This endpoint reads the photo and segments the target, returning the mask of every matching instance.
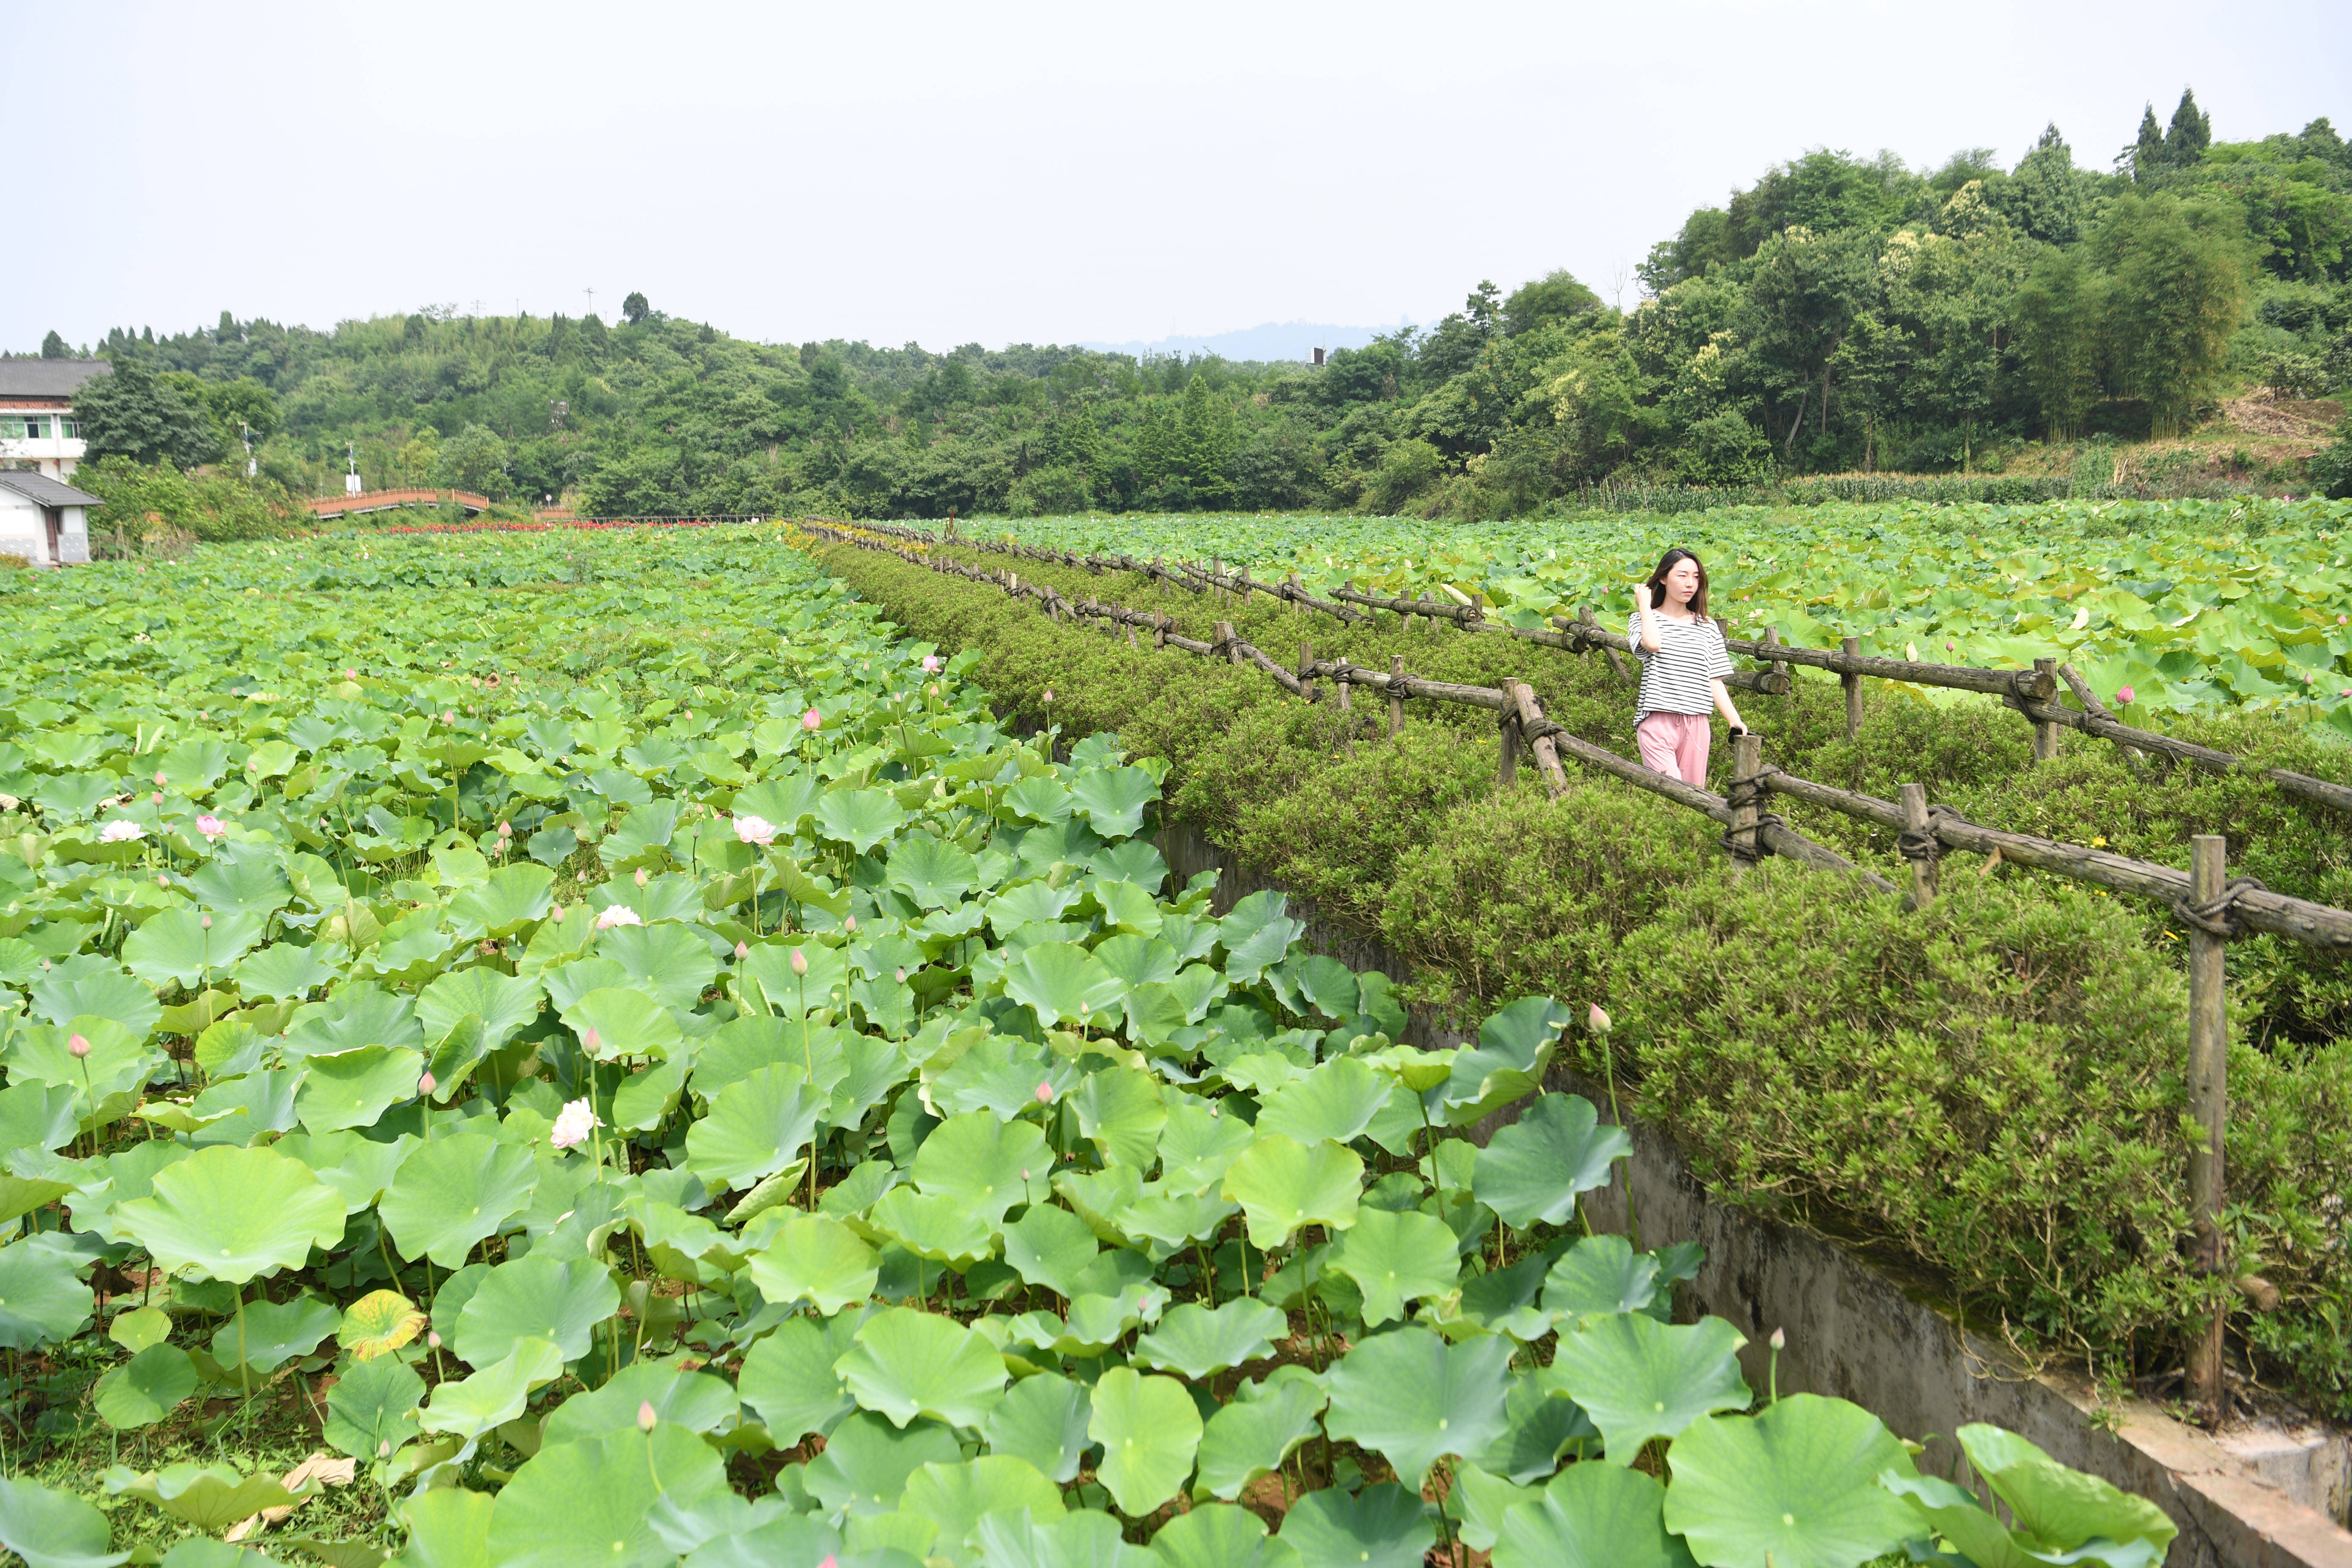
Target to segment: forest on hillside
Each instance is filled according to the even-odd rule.
[[[1610,483],[1739,486],[1810,473],[1997,471],[2035,441],[2164,437],[2194,426],[2226,393],[2264,385],[2283,399],[2311,399],[2352,383],[2352,150],[2326,120],[2255,141],[2219,142],[2190,93],[2162,124],[2152,109],[2111,170],[2085,165],[2054,125],[2010,169],[1979,149],[1922,171],[1890,153],[1804,153],[1690,218],[1639,268],[1640,302],[1621,311],[1564,271],[1505,289],[1482,280],[1456,313],[1332,354],[1326,366],[1126,357],[1064,347],[877,348],[861,342],[760,344],[666,314],[632,293],[619,320],[463,316],[443,308],[313,330],[222,315],[216,327],[169,335],[116,328],[97,349],[119,367],[89,426],[98,446],[132,461],[191,466],[228,457],[249,433],[263,478],[296,494],[338,491],[348,449],[368,484],[446,483],[530,503],[562,496],[593,514],[845,511],[862,516],[1317,508],[1477,516],[1531,515]]]

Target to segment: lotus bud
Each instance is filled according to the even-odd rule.
[[[1776,1327],[1769,1341],[1771,1351],[1778,1352],[1784,1349],[1786,1345],[1786,1336],[1784,1328]]]
[[[903,966],[899,966],[895,973],[898,984],[905,984],[907,977],[907,973]]]
[[[160,788],[167,784],[167,778],[165,773],[159,769],[153,776],[155,784]]]
[[[593,1055],[599,1050],[601,1043],[599,1032],[592,1026],[583,1032],[580,1037],[583,1047],[589,1054]]]
[[[428,1347],[436,1351],[442,1348],[443,1342],[442,1338],[436,1331],[428,1331],[427,1337]]]
[[[457,713],[453,710],[446,710],[442,717],[445,724],[454,725],[457,720]]]
[[[356,680],[359,672],[354,668],[347,668],[344,673],[344,679],[349,680]]]
[[[499,836],[503,838],[511,837],[513,832],[510,822],[502,820],[499,825],[498,829]]]
[[[77,1032],[71,1036],[68,1044],[69,1054],[77,1059],[87,1058],[91,1052],[91,1046],[88,1039]]]
[[[802,717],[802,725],[804,731],[814,731],[820,729],[822,721],[821,714],[814,707],[805,711]]]
[[[161,790],[157,790],[151,795],[152,803],[155,805],[160,805],[163,804],[165,797]]]
[[[854,914],[845,918],[845,930],[851,934],[856,934],[858,929]]]
[[[380,1441],[378,1450],[378,1458],[389,1458],[391,1451],[391,1446],[388,1439]]]
[[[159,873],[156,879],[158,888],[168,888],[170,884],[168,875]]]
[[[739,941],[734,949],[734,955],[737,961],[740,962],[748,958],[750,949],[746,941]]]
[[[1051,1103],[1054,1097],[1052,1089],[1048,1081],[1041,1081],[1034,1091],[1036,1100],[1041,1103]]]
[[[208,913],[200,918],[200,928],[208,931],[212,927],[212,918]]]
[[[1054,694],[1051,689],[1047,688],[1045,691],[1043,700],[1046,703],[1050,704],[1054,700]]]
[[[649,879],[646,870],[643,868],[639,868],[635,874],[635,885],[641,889],[646,886]]]
[[[2117,701],[2125,705],[2128,705],[2136,699],[2133,688],[2127,685],[2118,689],[2116,694]]]
[[[943,667],[937,655],[926,655],[921,661],[921,667],[926,674],[938,674]]]
[[[808,971],[808,964],[804,950],[796,948],[791,953],[790,965],[795,977],[805,977]]]
[[[428,1097],[434,1094],[436,1087],[435,1077],[429,1070],[420,1076],[418,1089],[420,1096]]]
[[[935,682],[927,687],[927,695],[935,698],[939,695],[939,687]]]
[[[550,919],[556,921],[562,921],[565,917],[565,910],[560,903],[551,905]]]
[[[1612,1026],[1610,1015],[1596,1003],[1590,1005],[1588,1025],[1592,1033],[1604,1035],[1610,1032]]]
[[[656,1424],[656,1414],[649,1401],[641,1401],[636,1416],[636,1423],[640,1431],[649,1435]]]

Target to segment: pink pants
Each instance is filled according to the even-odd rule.
[[[1652,770],[1693,785],[1704,786],[1710,740],[1711,715],[1659,712],[1647,715],[1637,727],[1636,737],[1643,763]]]

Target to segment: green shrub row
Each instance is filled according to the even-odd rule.
[[[1641,1114],[1670,1129],[1715,1194],[1895,1251],[1938,1279],[1971,1320],[2126,1378],[2177,1367],[2183,1331],[2217,1300],[2236,1301],[2231,1346],[2259,1376],[2335,1415],[2352,1414],[2352,1278],[2343,1201],[2352,1185],[2352,984],[2343,961],[2262,936],[2233,943],[2230,1219],[2239,1268],[2278,1288],[2273,1312],[2186,1266],[2185,1000],[2179,941],[2161,909],[2011,868],[1948,863],[1942,898],[1924,914],[1780,861],[1736,874],[1709,820],[1570,765],[1568,795],[1549,801],[1530,767],[1500,791],[1490,715],[1423,702],[1391,740],[1382,702],[1300,704],[1261,674],[1051,621],[1027,603],[872,552],[833,547],[825,563],[915,636],[984,654],[973,673],[1012,721],[1118,731],[1130,748],[1169,759],[1169,811],[1343,923],[1379,936],[1412,971],[1408,994],[1444,1019],[1532,990],[1604,1005],[1618,1023],[1609,1038],[1577,1034],[1584,1071],[1614,1074]],[[1906,778],[1978,820],[2179,865],[2191,832],[2225,832],[2233,868],[2304,897],[2352,903],[2352,826],[2244,775],[2138,779],[2112,747],[2068,734],[2056,763],[2033,766],[2027,724],[1981,699],[1931,706],[1885,688],[1869,691],[1861,739],[1848,742],[1836,684],[1802,679],[1789,698],[1740,695],[1773,760],[1790,772],[1890,797]],[[1227,617],[1254,643],[1287,660],[1307,637],[1321,655],[1461,680],[1528,679],[1554,718],[1592,741],[1631,752],[1631,693],[1605,664],[1501,636],[1337,624],[1265,604],[1223,606],[1136,579],[1038,568],[1066,592],[1173,614],[1196,637]],[[2333,772],[2312,739],[2284,724],[2232,717],[2182,724],[2182,733],[2270,763]],[[1849,818],[1781,805],[1795,827],[1900,878],[1889,835]]]

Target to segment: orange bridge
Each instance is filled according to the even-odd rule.
[[[436,506],[453,502],[470,514],[487,510],[491,504],[486,497],[463,490],[411,488],[372,490],[354,495],[312,498],[301,503],[317,518],[329,519],[407,506]]]

